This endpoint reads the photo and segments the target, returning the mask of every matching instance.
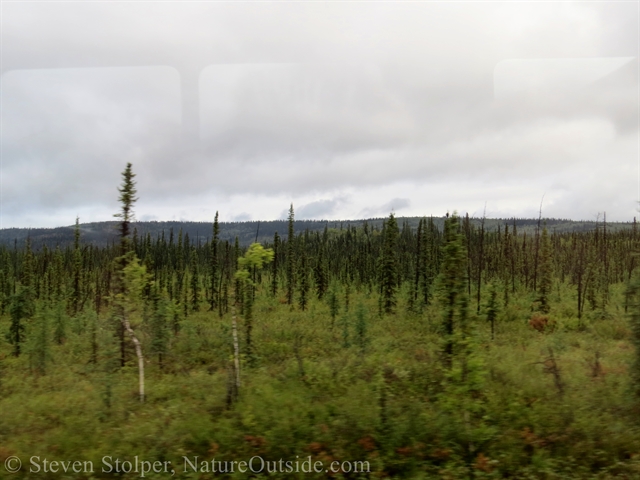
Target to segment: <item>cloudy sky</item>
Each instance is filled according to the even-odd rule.
[[[636,215],[640,193],[638,63],[640,17],[637,2],[339,2],[84,2],[1,2],[1,228],[71,225],[79,215],[81,222],[111,220],[119,208],[117,190],[125,164],[131,162],[138,181],[137,219],[211,221],[217,209],[223,221],[283,219],[292,201],[298,219],[348,219],[386,216],[392,211],[401,216],[440,215],[453,210],[492,217],[536,216],[543,198],[543,216],[582,219],[630,220]]]

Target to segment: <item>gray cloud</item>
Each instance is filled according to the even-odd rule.
[[[252,219],[250,214],[245,212],[241,213],[233,216],[231,221],[238,222],[242,222],[249,221]]]
[[[362,218],[370,218],[374,217],[387,216],[392,212],[396,213],[400,210],[405,209],[409,207],[410,203],[409,199],[405,198],[395,198],[382,205],[368,207],[362,210],[359,215]]]
[[[139,220],[143,222],[158,221],[163,221],[155,215],[149,214],[144,214],[139,217]]]
[[[392,207],[407,214],[426,214],[420,208],[477,209],[488,197],[498,213],[531,202],[534,213],[542,192],[547,192],[549,215],[583,218],[607,209],[609,218],[629,219],[635,213],[637,189],[637,60],[632,61],[588,86],[558,90],[529,87],[507,98],[494,98],[495,67],[510,59],[635,57],[638,29],[634,4],[467,3],[456,4],[159,4],[57,3],[13,3],[3,6],[2,149],[2,227],[63,221],[73,211],[105,221],[117,208],[117,187],[124,164],[131,160],[137,173],[141,217],[211,219],[216,209],[228,218],[274,218],[293,200],[297,218],[342,218],[359,215],[387,215]],[[198,104],[200,142],[189,129]],[[407,203],[378,205],[380,194]],[[517,192],[531,192],[531,200]]]
[[[324,216],[334,213],[341,203],[344,203],[344,199],[338,198],[340,199],[320,200],[303,205],[295,211],[297,219],[321,219],[325,218]]]

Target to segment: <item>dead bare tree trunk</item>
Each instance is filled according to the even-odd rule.
[[[134,344],[136,353],[138,359],[139,377],[139,391],[140,401],[144,403],[144,398],[145,394],[144,389],[144,359],[141,347],[141,344],[131,327],[128,319],[126,315],[123,315],[122,319],[122,323],[124,328],[129,334]]]

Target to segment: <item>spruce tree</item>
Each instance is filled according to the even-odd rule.
[[[25,299],[30,303],[32,307],[36,297],[34,271],[35,267],[34,265],[35,261],[31,247],[31,240],[29,235],[26,240],[26,249],[24,259],[23,269],[21,281],[21,285],[24,290]]]
[[[177,299],[177,303],[183,308],[185,307],[183,300],[184,296],[183,291],[185,288],[185,269],[183,251],[183,235],[182,228],[179,229],[177,245],[175,243],[172,249],[172,257],[174,258],[174,262],[176,274],[176,281],[175,298]]]
[[[503,271],[504,300],[505,308],[509,303],[509,284],[511,276],[511,265],[513,261],[513,253],[512,244],[509,231],[509,225],[505,223],[505,231],[503,239],[502,251],[502,255],[504,260]]]
[[[277,230],[274,234],[274,248],[273,246],[274,255],[271,278],[271,294],[274,298],[277,296],[278,284],[278,256],[280,240]]]
[[[295,288],[295,273],[294,269],[296,264],[294,244],[294,213],[293,204],[291,204],[288,219],[288,230],[286,262],[287,295],[287,304],[293,306],[293,300]]]
[[[113,216],[120,219],[120,256],[117,260],[117,270],[115,288],[115,295],[124,294],[124,286],[122,273],[128,264],[131,258],[128,254],[131,249],[129,236],[130,232],[130,224],[134,217],[133,210],[133,206],[137,200],[136,196],[137,192],[134,179],[135,175],[132,171],[132,164],[128,162],[122,174],[122,185],[118,188],[119,196],[119,201],[121,205],[121,211]],[[124,324],[123,315],[123,311],[116,311],[117,330],[120,346],[120,363],[123,368],[126,362],[125,333],[126,328]]]
[[[18,357],[22,351],[22,346],[25,341],[25,327],[24,322],[35,314],[35,290],[33,286],[34,282],[34,261],[30,237],[28,236],[26,242],[26,248],[23,265],[21,284],[11,298],[9,310],[11,321],[7,339],[14,347],[13,352],[14,356]]]
[[[73,315],[77,315],[80,309],[81,287],[82,263],[82,256],[80,248],[80,236],[79,219],[77,216],[76,220],[74,232],[73,270],[73,282],[71,302],[71,312]]]
[[[120,194],[119,199],[121,206],[121,212],[113,216],[121,219],[120,224],[120,231],[121,253],[123,257],[130,249],[130,241],[129,237],[130,229],[130,224],[133,220],[134,216],[133,211],[133,207],[138,198],[135,196],[137,192],[134,179],[135,175],[132,171],[132,164],[128,162],[125,169],[122,173],[122,184],[118,190]],[[121,257],[121,263],[127,260]]]
[[[314,267],[314,278],[317,296],[319,300],[322,300],[327,290],[328,286],[328,280],[327,273],[324,250],[324,245],[320,245],[319,248],[318,255],[316,258],[316,263]]]
[[[7,339],[13,346],[13,355],[17,357],[22,353],[22,346],[25,341],[25,328],[24,321],[32,316],[34,312],[33,303],[27,288],[21,286],[11,298],[9,311],[11,320],[9,331],[7,335]]]
[[[468,257],[465,251],[465,244],[459,230],[458,216],[454,213],[451,217],[447,216],[445,223],[442,269],[439,280],[440,288],[440,299],[444,312],[443,320],[444,340],[443,348],[445,371],[445,380],[438,396],[439,410],[452,426],[452,431],[458,432],[456,441],[461,447],[462,456],[472,477],[476,475],[475,462],[478,457],[478,452],[495,435],[496,429],[488,418],[485,394],[487,372],[481,357],[478,353],[478,347],[471,323],[468,318],[469,301],[468,288]]]
[[[298,273],[299,285],[299,308],[303,311],[305,311],[308,304],[309,299],[308,297],[310,288],[308,263],[307,256],[305,252],[303,252],[300,258]]]
[[[234,286],[234,304],[240,305],[242,314],[242,307],[244,303],[242,296],[242,285],[240,279],[236,278]],[[239,268],[240,249],[238,237],[236,235],[235,239],[233,255],[234,271],[237,272]]]
[[[138,360],[139,380],[139,393],[140,401],[144,402],[144,360],[140,342],[131,326],[131,316],[148,280],[145,268],[140,266],[137,258],[131,247],[129,238],[130,224],[134,217],[133,212],[133,206],[137,198],[134,177],[131,163],[127,163],[126,167],[122,174],[123,181],[119,189],[121,208],[121,212],[113,216],[121,219],[120,232],[120,240],[121,256],[117,259],[116,292],[114,300],[114,311],[119,327],[121,362],[122,367],[125,363],[125,350],[124,335],[126,330],[133,342]]]
[[[422,256],[423,244],[422,246],[423,237],[422,233],[423,229],[423,219],[420,218],[416,235],[415,266],[415,271],[409,295],[408,310],[411,312],[416,312],[419,310],[418,305],[418,297],[423,268],[427,266],[422,264]]]
[[[198,312],[200,307],[200,297],[199,278],[197,264],[197,251],[195,247],[193,247],[190,257],[191,257],[190,265],[191,273],[191,311]]]
[[[383,311],[387,314],[394,313],[396,305],[396,292],[398,284],[398,264],[396,256],[396,248],[399,231],[393,212],[385,224],[384,229],[383,247],[382,252],[380,270],[380,280],[382,303]]]
[[[55,302],[63,302],[63,295],[64,261],[62,253],[58,245],[57,246],[49,269],[50,275],[50,285],[52,300]]]
[[[421,242],[422,246],[422,251],[419,260],[422,265],[420,283],[420,290],[422,298],[422,303],[425,307],[430,304],[432,293],[432,286],[435,277],[439,269],[439,264],[440,256],[437,243],[438,231],[431,216],[428,222],[424,220],[422,234],[423,238]]]
[[[466,276],[467,284],[467,293],[470,298],[471,296],[471,240],[473,227],[472,227],[469,216],[467,212],[463,220],[462,225],[462,229],[464,233],[464,238],[466,246],[465,251],[467,258],[466,264],[467,272]]]
[[[210,289],[209,310],[213,312],[216,308],[219,294],[218,289],[218,254],[219,232],[218,213],[216,210],[213,227],[213,237],[211,243],[211,249],[210,253],[211,257],[210,262]]]
[[[446,218],[444,231],[443,259],[441,268],[440,279],[441,300],[444,311],[443,324],[444,344],[443,349],[445,366],[450,369],[453,361],[456,324],[459,329],[465,329],[467,320],[467,306],[468,302],[467,293],[467,255],[460,230],[458,217],[455,212],[452,216]]]
[[[546,314],[550,312],[549,300],[549,296],[552,286],[552,269],[551,246],[546,226],[542,232],[540,246],[539,269],[539,273],[538,296],[537,300],[539,304],[539,308],[540,312]]]
[[[480,312],[481,293],[482,281],[482,271],[484,267],[484,248],[485,226],[485,219],[486,215],[484,214],[481,222],[481,226],[479,244],[479,250],[477,266],[477,306],[477,311],[478,315]]]

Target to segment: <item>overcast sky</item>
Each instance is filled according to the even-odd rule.
[[[292,201],[298,219],[350,219],[386,216],[392,211],[401,216],[438,215],[454,210],[487,217],[536,217],[543,197],[543,216],[592,220],[606,212],[608,220],[629,221],[637,214],[639,189],[638,2],[587,2],[277,3],[93,2],[1,2],[1,227],[50,227],[83,222],[111,220],[119,208],[117,187],[127,161],[132,163],[138,184],[137,220],[212,220],[217,209],[222,221],[283,219]]]

